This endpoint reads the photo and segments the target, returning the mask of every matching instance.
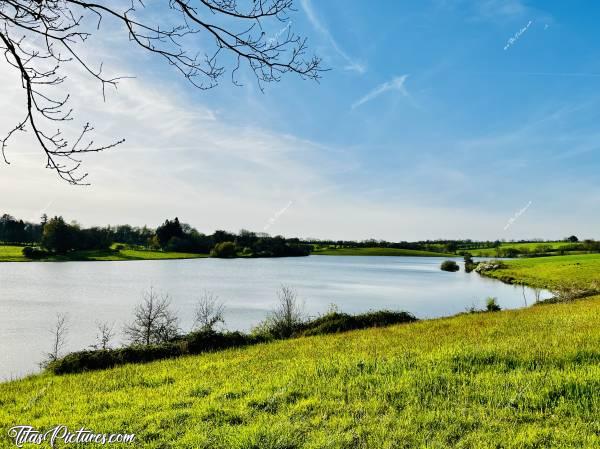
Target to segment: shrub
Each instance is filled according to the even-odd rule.
[[[465,270],[468,274],[469,273],[475,269],[477,265],[474,261],[471,254],[469,252],[465,252],[467,253],[464,253],[464,260]]]
[[[299,333],[306,336],[328,334],[375,327],[382,327],[397,324],[413,322],[417,320],[412,314],[405,312],[396,312],[384,310],[383,311],[371,312],[355,315],[351,315],[334,311],[316,319],[308,322],[303,325]]]
[[[455,261],[451,260],[447,260],[441,263],[441,270],[450,272],[454,272],[459,271],[460,267],[459,266]]]
[[[232,258],[236,256],[236,247],[234,242],[228,241],[229,242],[224,242],[216,244],[210,253],[210,257],[223,258]]]
[[[497,302],[497,298],[493,297],[488,297],[486,301],[486,311],[491,312],[501,311],[501,308]]]
[[[22,252],[23,256],[29,259],[41,259],[49,256],[49,253],[41,248],[27,246],[22,249]]]
[[[270,314],[265,321],[258,326],[260,329],[259,334],[264,334],[272,336],[276,338],[288,338],[301,328],[305,320],[303,303],[299,299],[297,293],[293,288],[282,285],[277,293],[278,299],[278,303],[276,307]]]

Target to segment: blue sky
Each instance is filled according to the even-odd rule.
[[[194,91],[169,68],[120,42],[118,34],[97,46],[119,50],[105,53],[115,70],[133,71],[139,78],[125,82],[106,104],[91,106],[92,91],[82,89],[85,109],[102,132],[127,136],[128,143],[113,154],[89,158],[86,163],[93,185],[83,190],[62,185],[48,172],[34,169],[35,164],[14,148],[16,163],[0,168],[0,184],[16,193],[3,207],[17,215],[32,216],[44,208],[88,224],[127,222],[154,225],[174,214],[207,233],[219,227],[234,231],[242,228],[308,237],[409,239],[442,238],[559,238],[572,234],[599,239],[600,189],[597,172],[600,160],[600,34],[597,29],[600,6],[588,1],[454,0],[364,2],[299,0],[290,19],[293,30],[309,37],[309,44],[330,69],[319,84],[288,77],[261,93],[248,74],[241,74],[242,87],[233,87],[226,79],[212,91]],[[510,219],[527,205],[527,209],[505,229]],[[122,111],[137,108],[136,120]],[[285,24],[276,24],[269,29],[274,34]],[[164,120],[161,110],[178,120]],[[22,154],[30,150],[24,140]]]

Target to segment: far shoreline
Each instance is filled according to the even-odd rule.
[[[137,250],[129,249],[98,251],[99,250],[81,251],[65,255],[56,255],[51,257],[38,259],[28,259],[21,253],[24,246],[12,245],[0,245],[0,263],[13,262],[17,263],[28,262],[82,262],[123,261],[168,260],[183,260],[209,258],[210,254],[172,252],[156,250]],[[350,248],[319,250],[312,251],[309,255],[332,256],[358,256],[399,257],[460,257],[455,254],[406,249],[392,248],[366,247],[368,248]],[[276,258],[274,257],[256,257],[240,255],[231,259]],[[305,256],[293,256],[297,257],[307,257]]]

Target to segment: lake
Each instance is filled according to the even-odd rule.
[[[152,286],[157,292],[169,294],[183,330],[188,331],[193,324],[194,304],[205,289],[214,292],[226,305],[226,328],[233,330],[248,330],[264,318],[276,303],[276,290],[283,284],[294,287],[305,304],[307,314],[313,316],[326,312],[332,303],[344,312],[354,313],[375,309],[405,310],[423,319],[457,314],[472,306],[483,307],[488,296],[496,296],[501,308],[515,308],[524,306],[523,289],[470,273],[465,273],[461,262],[461,271],[456,273],[442,272],[439,267],[444,258],[412,257],[311,256],[298,258],[260,259],[202,259],[112,262],[16,263],[0,263],[0,380],[18,377],[39,371],[38,364],[52,345],[50,331],[58,313],[68,313],[70,324],[66,351],[86,349],[96,341],[96,321],[113,322],[118,335],[114,343],[120,343],[122,326],[131,320],[134,307],[142,299],[144,291]],[[531,304],[534,298],[532,290],[526,289],[527,302]]]

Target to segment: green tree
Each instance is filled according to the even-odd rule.
[[[234,242],[223,242],[217,244],[210,252],[211,257],[222,258],[231,258],[236,256],[236,247]]]
[[[46,249],[59,254],[63,254],[73,249],[74,250],[76,237],[75,235],[78,230],[76,227],[71,226],[65,222],[62,216],[51,218],[44,226],[41,245]]]
[[[181,225],[178,218],[176,216],[174,220],[166,220],[164,224],[160,226],[156,229],[156,236],[161,247],[165,248],[171,239],[175,237],[180,238],[184,238],[184,233]]]

